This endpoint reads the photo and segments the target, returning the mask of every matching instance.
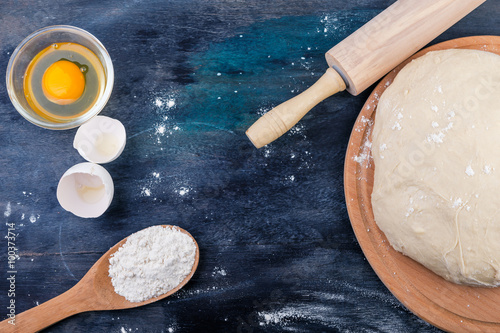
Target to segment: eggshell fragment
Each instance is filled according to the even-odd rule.
[[[85,162],[73,166],[64,173],[59,182],[57,189],[57,198],[62,208],[80,217],[87,218],[93,218],[101,216],[107,209],[111,203],[114,192],[114,187],[112,179],[109,173],[101,166],[94,163]]]
[[[76,133],[73,144],[74,148],[78,150],[79,154],[87,161],[101,164],[110,162],[116,159],[122,152],[126,143],[126,132],[122,123],[118,120],[104,116],[97,116],[80,126]]]

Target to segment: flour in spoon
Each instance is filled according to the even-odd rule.
[[[116,293],[124,297],[131,302],[141,302],[161,295],[175,288],[191,271],[195,262],[196,246],[192,238],[182,232],[176,227],[171,228],[160,226],[153,226],[130,235],[127,240],[110,258],[109,274]]]

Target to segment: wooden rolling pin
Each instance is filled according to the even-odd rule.
[[[326,54],[326,59],[330,67],[322,77],[311,87],[299,95],[281,104],[265,114],[259,119],[247,130],[246,134],[254,145],[259,148],[277,139],[292,127],[311,109],[326,98],[338,92],[345,90],[356,96],[374,83],[384,75],[487,0],[398,0],[393,4],[366,24],[331,49]]]

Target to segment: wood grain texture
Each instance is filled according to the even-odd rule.
[[[500,54],[500,37],[492,36],[481,36],[456,39],[434,45],[419,52],[396,68],[381,81],[368,99],[359,116],[351,136],[346,156],[345,171],[344,175],[346,199],[350,219],[357,238],[367,258],[379,277],[394,295],[414,313],[436,326],[451,332],[496,332],[500,330],[500,315],[497,310],[497,305],[500,301],[500,288],[483,288],[458,285],[445,280],[411,259],[394,250],[389,244],[384,234],[376,225],[371,206],[371,195],[373,187],[373,175],[375,167],[371,158],[360,161],[358,157],[364,154],[370,154],[369,147],[363,144],[367,141],[371,142],[371,133],[374,123],[377,103],[384,90],[390,85],[397,74],[408,62],[430,51],[457,48],[482,50]]]

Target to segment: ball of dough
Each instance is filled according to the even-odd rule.
[[[441,51],[430,52],[406,65],[382,95],[377,107],[373,132],[372,151],[375,166],[374,185],[371,199],[375,221],[395,249],[412,258],[444,278],[455,283],[479,286],[500,286],[500,56],[485,51],[452,49]]]

